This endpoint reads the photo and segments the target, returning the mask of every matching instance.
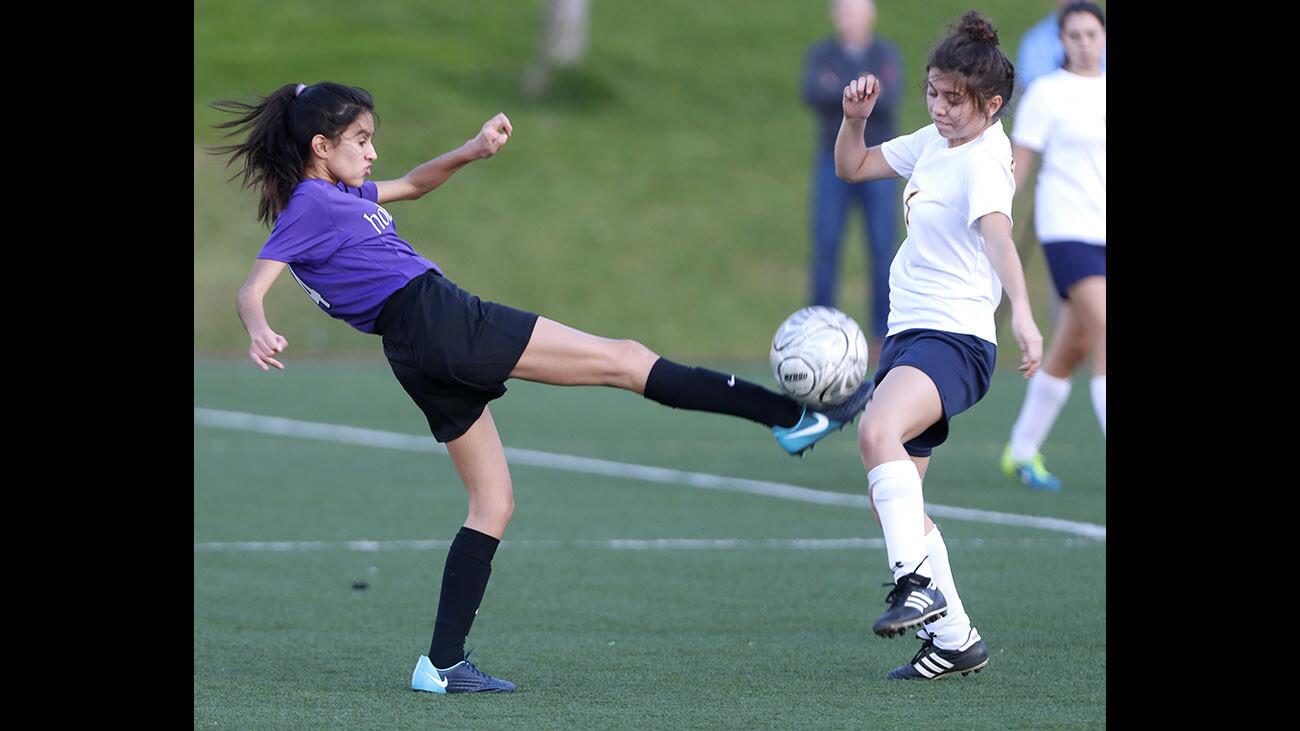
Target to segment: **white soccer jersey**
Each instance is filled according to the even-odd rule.
[[[904,212],[907,235],[890,267],[890,293],[889,336],[911,328],[926,328],[977,336],[996,345],[994,312],[1001,298],[1002,286],[986,253],[978,219],[991,212],[1003,212],[1010,220],[1014,193],[1011,147],[1000,121],[995,123],[972,141],[951,149],[933,124],[880,145],[889,167],[909,179],[904,191]]]
[[[1035,195],[1035,230],[1041,242],[1072,240],[1105,246],[1106,240],[1106,76],[1085,77],[1060,69],[1035,80],[1028,87],[1017,111],[1012,138],[1018,144],[1042,154]]]

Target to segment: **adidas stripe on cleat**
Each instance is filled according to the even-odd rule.
[[[884,601],[891,606],[876,620],[872,631],[883,638],[903,635],[908,629],[932,622],[947,614],[947,602],[940,590],[931,586],[928,578],[912,572],[899,578]]]
[[[933,637],[926,637],[921,648],[910,662],[894,669],[886,676],[891,679],[932,680],[960,673],[963,677],[973,672],[978,673],[987,665],[989,660],[987,648],[973,627],[967,640],[960,649],[945,650],[935,645]]]

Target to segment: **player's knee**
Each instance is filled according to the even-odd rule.
[[[508,483],[503,489],[484,491],[474,496],[471,501],[470,510],[473,514],[495,523],[506,524],[514,514],[515,502],[513,491]]]
[[[1068,370],[1072,370],[1081,364],[1087,357],[1089,350],[1090,343],[1086,336],[1082,336],[1063,346],[1061,351],[1062,357]]]
[[[860,451],[863,457],[873,461],[875,457],[891,446],[895,446],[901,443],[901,437],[897,430],[880,420],[864,417],[860,421],[858,427],[858,441]]]
[[[615,340],[611,348],[610,373],[617,385],[628,387],[633,384],[644,380],[645,375],[659,356],[637,340]]]

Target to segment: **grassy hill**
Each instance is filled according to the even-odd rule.
[[[248,342],[235,314],[232,299],[268,232],[255,222],[256,196],[229,182],[221,160],[202,152],[222,139],[210,126],[224,118],[205,104],[216,99],[249,99],[287,82],[333,80],[365,87],[375,95],[380,122],[374,178],[392,178],[464,141],[498,110],[511,115],[516,135],[499,156],[470,166],[424,200],[391,205],[400,234],[468,290],[599,334],[639,339],[668,356],[693,359],[762,359],[775,326],[807,298],[809,244],[808,199],[815,119],[799,98],[798,80],[806,46],[831,32],[824,1],[593,0],[588,56],[544,101],[528,102],[519,93],[520,75],[534,53],[541,4],[535,0],[498,3],[293,1],[200,0],[195,5],[194,124],[194,314],[196,354],[242,353]],[[928,49],[971,4],[964,2],[903,3],[881,0],[878,33],[900,45],[907,66],[901,131],[928,124],[919,85]],[[268,314],[296,356],[375,350],[377,342],[322,314],[287,276],[268,296]],[[839,307],[864,322],[866,276],[860,222],[854,217],[847,235]],[[976,6],[995,20],[1007,51],[1054,3],[990,0]],[[1033,249],[1025,263],[1041,329],[1050,333],[1049,287],[1041,253]],[[1032,237],[1026,199],[1017,208],[1016,230]],[[1016,349],[1004,326],[1002,355],[1009,358]]]

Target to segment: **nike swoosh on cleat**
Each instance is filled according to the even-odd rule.
[[[813,412],[813,416],[817,421],[817,423],[786,435],[786,439],[793,439],[812,435],[824,430],[830,422],[827,416],[817,412]]]
[[[437,673],[431,674],[425,671],[424,674],[440,687],[445,689],[448,684],[448,680],[439,676]]]
[[[733,373],[728,380],[726,384],[730,387],[734,387],[735,383],[735,377]]]

